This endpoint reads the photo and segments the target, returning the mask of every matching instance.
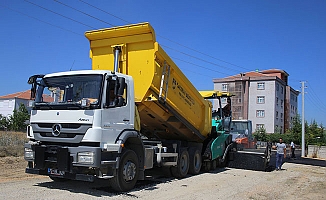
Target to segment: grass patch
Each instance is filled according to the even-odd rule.
[[[0,157],[13,156],[23,156],[24,154],[24,145],[28,140],[26,136],[26,133],[22,132],[6,131],[0,131]]]

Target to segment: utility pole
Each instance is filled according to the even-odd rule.
[[[302,90],[302,94],[301,92],[302,96],[302,139],[301,150],[302,148],[301,155],[303,157],[305,157],[305,126],[304,111],[304,97],[305,91],[304,93],[305,86],[305,82],[303,81],[300,83],[302,84],[301,88]]]

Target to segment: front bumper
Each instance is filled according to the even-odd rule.
[[[103,152],[100,147],[91,147],[87,146],[71,147],[55,145],[34,145],[27,143],[25,146],[25,158],[28,162],[28,166],[25,173],[45,175],[75,180],[94,181],[95,177],[100,178],[111,178],[115,175],[119,160],[119,156],[118,152]],[[57,172],[59,173],[52,173]]]

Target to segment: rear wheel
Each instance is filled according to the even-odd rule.
[[[189,170],[189,154],[187,150],[185,148],[180,154],[179,159],[178,157],[178,162],[177,166],[175,166],[171,167],[171,172],[174,177],[178,178],[182,178],[186,177],[187,174]]]
[[[131,150],[125,150],[121,156],[119,167],[117,170],[116,176],[114,178],[110,179],[110,183],[112,187],[115,191],[123,192],[124,191],[128,191],[134,188],[138,178],[139,165],[137,156],[135,152]]]
[[[210,162],[212,162],[211,169],[212,170],[216,170],[217,166],[217,160],[216,159],[212,161]]]
[[[203,167],[203,171],[208,172],[211,170],[211,163],[212,165],[211,161],[205,161]]]
[[[201,153],[199,149],[195,149],[194,151],[190,151],[190,158],[189,173],[195,175],[195,174],[199,174],[199,173],[201,169],[202,164],[202,160]]]

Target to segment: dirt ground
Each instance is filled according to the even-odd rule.
[[[2,182],[15,181],[28,179],[36,177],[34,176],[36,175],[27,174],[25,173],[25,169],[27,165],[27,162],[25,161],[23,156],[18,157],[14,157],[10,156],[11,157],[0,157],[0,172],[1,170],[0,177],[0,183]]]
[[[134,198],[149,199],[183,199],[253,199],[326,199],[326,161],[322,160],[302,159],[287,161],[283,166],[284,170],[279,171],[265,172],[226,168],[220,169],[210,172],[188,177],[183,179],[165,178],[160,178],[154,181],[140,181],[132,191],[124,193],[114,193],[108,186],[98,185],[90,183],[71,181],[63,183],[58,183],[54,182],[45,176],[31,175],[25,173],[26,162],[23,157],[0,157],[0,199],[15,199],[19,198],[30,199],[67,199],[96,199],[100,198],[121,199],[136,199]]]

